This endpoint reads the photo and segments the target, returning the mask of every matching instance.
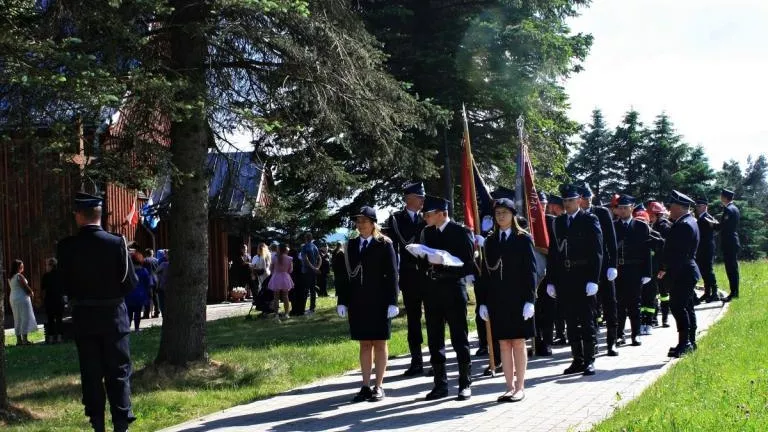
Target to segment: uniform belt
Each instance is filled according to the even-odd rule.
[[[121,298],[101,299],[72,299],[71,302],[72,306],[97,307],[116,306],[124,302],[124,298],[120,297]]]
[[[563,265],[566,270],[567,271],[574,267],[577,267],[586,265],[590,262],[587,260],[570,260],[566,259],[564,260],[563,261]]]
[[[629,265],[643,264],[645,260],[639,259],[619,259],[618,262],[618,266]]]

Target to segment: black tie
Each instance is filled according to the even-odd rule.
[[[625,231],[628,231],[629,222],[625,222],[624,225]]]
[[[570,226],[573,222],[573,216],[569,216],[568,219],[568,227],[570,227]]]
[[[415,213],[413,215],[413,220],[414,224],[417,224],[418,219],[418,215],[419,214]]]
[[[363,240],[362,245],[360,251],[363,252],[366,248],[368,244],[368,240]]]
[[[505,231],[501,233],[501,242],[505,242],[507,239],[507,235],[506,231]]]

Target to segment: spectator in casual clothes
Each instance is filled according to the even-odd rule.
[[[127,308],[129,323],[133,321],[135,331],[138,332],[140,328],[140,323],[142,316],[142,310],[149,301],[150,277],[149,271],[144,266],[144,258],[141,253],[136,252],[131,256],[134,266],[136,275],[138,278],[138,282],[136,286],[125,298],[125,303]]]
[[[13,261],[9,283],[11,288],[9,300],[14,320],[14,327],[18,346],[32,344],[28,339],[28,334],[37,331],[37,324],[32,306],[31,299],[35,296],[27,280],[24,275],[24,264],[19,258]]]
[[[323,244],[320,249],[320,258],[321,262],[320,267],[320,272],[318,276],[318,286],[319,296],[324,297],[328,297],[328,281],[330,270],[330,257],[328,248],[328,244]]]
[[[41,288],[44,295],[44,305],[47,318],[47,322],[45,330],[45,343],[47,344],[63,342],[63,316],[65,304],[63,292],[63,287],[60,274],[57,268],[57,262],[56,258],[50,258],[46,261],[47,267],[47,272],[43,275],[41,283]]]
[[[304,297],[303,301],[306,302],[306,297],[309,293],[310,301],[309,314],[315,313],[317,291],[316,290],[316,281],[317,277],[320,273],[320,268],[321,264],[319,251],[312,241],[313,239],[311,232],[304,235],[304,243],[301,249],[302,263],[302,280],[304,289],[302,293]]]
[[[304,315],[306,307],[306,300],[307,296],[305,292],[303,277],[303,274],[301,270],[302,261],[298,250],[294,248],[289,248],[288,255],[291,257],[293,264],[291,275],[294,285],[294,289],[291,290],[289,298],[292,306],[292,309],[290,313],[291,316],[300,316]]]
[[[153,310],[151,314],[152,318],[157,318],[160,313],[157,295],[157,278],[156,273],[159,265],[159,261],[154,255],[154,251],[151,249],[146,249],[145,252],[144,266],[148,271],[150,275],[150,297],[151,301],[150,305]],[[143,318],[150,318],[150,307],[146,307]]]
[[[270,276],[272,259],[271,255],[265,243],[259,243],[253,256],[251,262],[251,273],[252,287],[251,287],[254,297],[260,292],[266,279]]]
[[[158,280],[157,288],[158,306],[161,313],[164,317],[165,307],[165,295],[168,283],[169,269],[169,251],[165,249],[163,256],[160,260],[157,271],[157,282]]]

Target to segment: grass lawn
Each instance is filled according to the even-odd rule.
[[[768,431],[768,300],[768,261],[741,264],[741,297],[730,304],[727,314],[711,328],[705,338],[700,341],[698,351],[672,366],[668,373],[610,418],[595,427],[596,431]],[[716,273],[719,285],[727,290],[728,283],[722,266],[718,266]]]
[[[143,369],[154,359],[159,342],[160,328],[148,329],[131,338],[132,356],[137,373],[133,381],[133,404],[138,420],[130,426],[132,431],[152,431],[236,405],[268,397],[321,378],[337,375],[358,368],[358,343],[349,339],[347,323],[335,315],[336,298],[318,298],[317,313],[311,317],[295,318],[282,323],[267,319],[248,321],[240,317],[209,322],[207,329],[208,353],[218,367],[202,367],[191,371],[182,378],[165,376],[151,368]],[[71,344],[45,346],[41,344],[30,347],[7,347],[9,395],[13,404],[29,409],[38,419],[7,425],[0,424],[3,431],[46,431],[87,430],[89,426],[80,401],[79,372],[75,346]],[[390,355],[407,354],[406,325],[405,316],[393,320],[393,334],[389,345]],[[15,338],[6,338],[6,343],[15,344]],[[32,339],[41,339],[43,334],[37,333]],[[474,327],[473,317],[469,326]],[[350,388],[351,395],[357,389]]]

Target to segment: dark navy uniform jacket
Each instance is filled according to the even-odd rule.
[[[602,234],[603,244],[603,254],[602,277],[606,276],[605,271],[609,268],[617,268],[618,251],[616,235],[613,222],[613,218],[609,209],[601,206],[592,206],[587,210],[598,218]]]
[[[465,227],[451,220],[447,224],[441,233],[438,227],[432,226],[427,227],[422,231],[421,238],[421,243],[431,248],[444,250],[456,257],[460,259],[463,263],[463,267],[431,266],[425,258],[421,259],[420,266],[428,270],[427,276],[438,279],[453,280],[457,282],[466,276],[471,275],[477,278],[477,270],[474,259],[474,245],[471,232]]]
[[[689,213],[682,216],[673,223],[665,243],[663,262],[662,269],[666,271],[665,278],[669,278],[674,284],[695,284],[701,277],[698,267],[695,261],[696,253],[699,241],[699,232],[697,223],[694,217]]]
[[[715,230],[720,230],[719,225],[709,213],[705,212],[700,215],[697,220],[700,236],[699,246],[697,252],[696,259],[702,261],[711,261],[714,259],[715,251],[715,239],[714,234]]]
[[[620,266],[619,277],[623,278],[628,277],[638,284],[642,277],[652,277],[651,245],[649,244],[650,236],[650,229],[648,225],[643,222],[633,218],[629,221],[628,228],[625,228],[624,221],[618,220],[614,223],[618,247],[618,265]]]
[[[405,248],[406,245],[418,242],[420,234],[426,225],[421,215],[416,215],[416,222],[411,218],[407,210],[403,209],[391,215],[387,222],[387,235],[393,240],[393,244],[395,251],[399,256],[399,268],[402,270],[415,270],[417,266],[417,258],[410,253]]]
[[[721,222],[721,242],[723,249],[729,250],[738,248],[740,247],[740,243],[737,231],[740,219],[740,212],[733,202],[730,202],[724,209]]]
[[[101,334],[113,332],[130,332],[126,309],[123,299],[135,286],[138,280],[123,238],[104,231],[100,226],[89,225],[80,228],[77,235],[66,238],[60,241],[57,248],[57,258],[65,292],[73,306],[73,320],[76,334]]]
[[[602,259],[603,255],[602,234],[598,218],[593,214],[579,210],[576,214],[572,223],[568,226],[568,214],[561,215],[556,218],[552,236],[550,242],[547,263],[547,272],[550,276],[550,282],[555,285],[558,297],[571,299],[586,298],[585,288],[587,282],[599,283],[602,271]]]

